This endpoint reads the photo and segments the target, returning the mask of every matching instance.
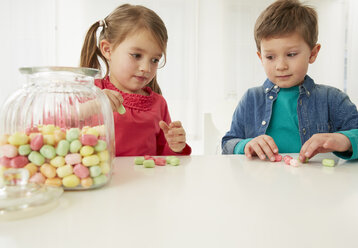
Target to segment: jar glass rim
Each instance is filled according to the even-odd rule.
[[[23,67],[19,68],[19,71],[23,74],[33,74],[41,72],[72,72],[77,74],[81,74],[81,75],[94,77],[101,72],[100,71],[100,70],[92,68],[80,67],[72,67],[52,66],[46,66],[40,67],[42,66],[38,67]]]

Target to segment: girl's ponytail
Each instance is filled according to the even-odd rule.
[[[105,63],[107,68],[108,68],[108,64],[97,45],[97,30],[100,25],[99,22],[95,22],[89,29],[86,35],[81,52],[80,62],[80,66],[83,67],[93,68],[101,70],[101,66],[100,63],[98,59],[98,55]]]

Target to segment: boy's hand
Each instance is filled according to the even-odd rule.
[[[308,158],[312,158],[314,156],[319,153],[334,152],[332,151],[343,152],[351,149],[352,147],[351,143],[348,137],[340,133],[317,133],[319,134],[314,134],[311,138],[304,143],[301,149],[299,156],[300,161],[304,161]]]
[[[273,155],[278,153],[278,149],[277,146],[274,141],[273,138],[267,135],[260,135],[247,143],[244,150],[246,157],[251,158],[252,158],[253,155],[257,155],[261,160],[265,160],[267,156],[271,161],[275,161],[275,156]]]
[[[180,121],[175,121],[169,124],[169,125],[163,121],[160,121],[159,124],[160,127],[163,131],[166,139],[171,150],[178,153],[182,152],[182,151],[186,145],[186,134],[184,129]]]
[[[118,92],[113,90],[105,89],[103,89],[103,91],[107,96],[110,102],[111,106],[113,112],[117,112],[117,111],[122,104],[123,103],[123,99],[122,95]]]

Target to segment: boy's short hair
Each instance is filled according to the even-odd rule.
[[[311,49],[316,45],[318,37],[318,23],[317,12],[311,7],[302,4],[297,0],[278,0],[266,8],[257,19],[255,26],[254,34],[257,50],[261,52],[261,40],[267,38],[290,34],[297,31],[300,34]]]

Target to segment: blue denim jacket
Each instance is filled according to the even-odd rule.
[[[358,114],[356,106],[352,103],[347,95],[338,89],[330,86],[316,84],[307,74],[304,81],[299,87],[299,95],[297,105],[297,110],[299,129],[301,144],[303,144],[313,135],[317,133],[330,133],[354,129],[358,129]],[[251,88],[246,92],[240,101],[234,112],[230,129],[222,139],[222,154],[232,154],[237,143],[243,139],[252,138],[265,134],[269,124],[272,113],[272,107],[280,88],[267,79],[262,86]]]

